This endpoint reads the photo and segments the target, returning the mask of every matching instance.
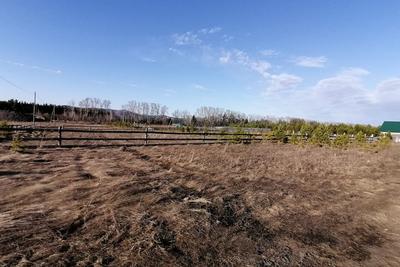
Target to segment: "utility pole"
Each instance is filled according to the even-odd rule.
[[[36,105],[36,90],[34,93],[34,97],[33,112],[33,116],[32,121],[33,119],[33,127],[35,127],[35,119]]]

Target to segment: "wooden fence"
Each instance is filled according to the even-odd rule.
[[[115,129],[102,129],[68,128],[59,127],[57,128],[42,128],[20,127],[7,127],[0,129],[0,140],[11,140],[16,138],[28,146],[48,146],[69,147],[82,146],[105,145],[166,145],[189,144],[208,144],[234,142],[235,143],[244,143],[259,142],[263,140],[262,134],[254,133],[239,133],[195,132],[157,131],[150,128],[129,130]]]

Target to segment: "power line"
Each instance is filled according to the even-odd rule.
[[[23,92],[28,94],[31,95],[36,93],[36,91],[32,91],[25,89],[18,85],[8,79],[7,80],[4,76],[0,75],[0,79],[4,81],[9,84],[15,88],[19,89],[20,91],[24,91]],[[41,97],[37,96],[37,99],[42,102],[45,103],[45,102]]]
[[[0,74],[0,79],[1,79],[15,88],[16,88],[26,93],[30,94],[34,93],[21,87],[17,85],[11,81],[7,79],[1,75]]]

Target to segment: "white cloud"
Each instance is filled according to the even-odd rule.
[[[279,54],[280,53],[275,50],[271,49],[267,49],[265,50],[260,51],[260,54],[264,56],[275,56]]]
[[[197,45],[202,43],[203,42],[199,39],[197,34],[190,32],[186,32],[182,34],[176,34],[178,33],[173,34],[172,37],[174,41],[175,44],[180,46],[189,45]]]
[[[222,28],[220,27],[214,27],[210,28],[204,28],[200,30],[199,29],[199,33],[204,34],[212,34],[222,31]]]
[[[240,65],[244,67],[261,75],[266,82],[267,83],[266,94],[274,93],[280,90],[289,89],[294,88],[304,80],[300,77],[295,75],[284,73],[277,74],[271,73],[272,65],[268,62],[263,60],[255,59],[251,58],[247,53],[241,50],[235,49],[230,51],[224,51],[219,58],[219,62],[222,64],[235,64]]]
[[[314,86],[300,90],[292,91],[290,95],[286,95],[282,99],[277,99],[271,104],[277,107],[286,105],[286,110],[294,116],[297,116],[326,121],[380,124],[383,120],[398,120],[398,114],[400,114],[400,78],[398,77],[384,80],[376,86],[372,88],[368,88],[364,83],[364,79],[369,73],[367,70],[359,68],[349,68],[341,71],[335,75],[318,81]]]
[[[241,50],[235,49],[231,51],[224,51],[220,57],[219,58],[219,62],[223,64],[227,64],[231,63],[240,65],[245,67],[258,73],[264,77],[266,77],[269,75],[268,71],[271,67],[271,63],[261,60],[255,60],[249,57],[246,52],[245,52]]]
[[[228,42],[234,39],[234,37],[230,35],[225,34],[223,35],[222,36],[223,41]]]
[[[223,64],[227,64],[231,62],[231,52],[225,52],[225,50],[219,58],[219,62]]]
[[[312,96],[315,98],[320,99],[325,107],[334,108],[339,107],[345,104],[348,105],[357,105],[361,103],[364,103],[369,100],[368,93],[364,86],[362,82],[362,77],[369,74],[369,72],[363,69],[359,68],[350,68],[342,71],[335,76],[320,80],[312,89]]]
[[[176,91],[172,89],[164,89],[163,91],[165,96],[170,96],[176,94]]]
[[[134,88],[138,87],[137,86],[137,85],[133,83],[121,83],[122,85]]]
[[[92,80],[93,83],[100,85],[106,85],[107,83],[107,82],[100,80]]]
[[[327,58],[323,56],[315,57],[300,56],[295,59],[294,58],[294,63],[299,66],[314,68],[320,68],[324,67],[326,62],[327,62]]]
[[[171,52],[180,56],[183,56],[184,54],[184,52],[178,49],[170,47],[168,50]]]
[[[385,80],[378,84],[378,85],[375,91],[372,96],[372,99],[374,103],[378,103],[387,104],[394,103],[400,106],[400,78],[390,78],[392,79]]]
[[[202,85],[198,84],[193,84],[193,88],[199,91],[208,91],[208,88]]]
[[[152,63],[153,63],[157,62],[156,59],[148,57],[144,57],[140,58],[143,62]]]
[[[56,74],[62,74],[62,70],[47,68],[34,65],[30,65],[23,63],[6,60],[4,60],[0,59],[0,62],[6,63],[12,65],[24,68],[28,68],[32,69],[49,73]]]
[[[282,74],[273,74],[269,75],[268,82],[268,86],[266,92],[265,92],[267,95],[273,93],[286,89],[290,89],[295,87],[303,81],[304,80],[300,77],[295,75],[284,73],[280,73]]]

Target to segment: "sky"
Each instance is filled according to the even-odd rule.
[[[160,103],[169,106],[170,113],[176,109],[194,111],[201,106],[213,106],[256,115],[279,117],[295,117],[319,121],[381,124],[383,120],[400,120],[400,0],[375,1],[351,0],[322,1],[318,0],[293,1],[289,0],[247,1],[219,0],[186,1],[182,0],[147,1],[95,0],[1,0],[0,19],[0,100],[7,100],[11,98],[32,102],[33,92],[37,92],[39,102],[59,104],[78,103],[82,98],[93,97],[110,100],[112,108],[119,109],[130,100]]]

